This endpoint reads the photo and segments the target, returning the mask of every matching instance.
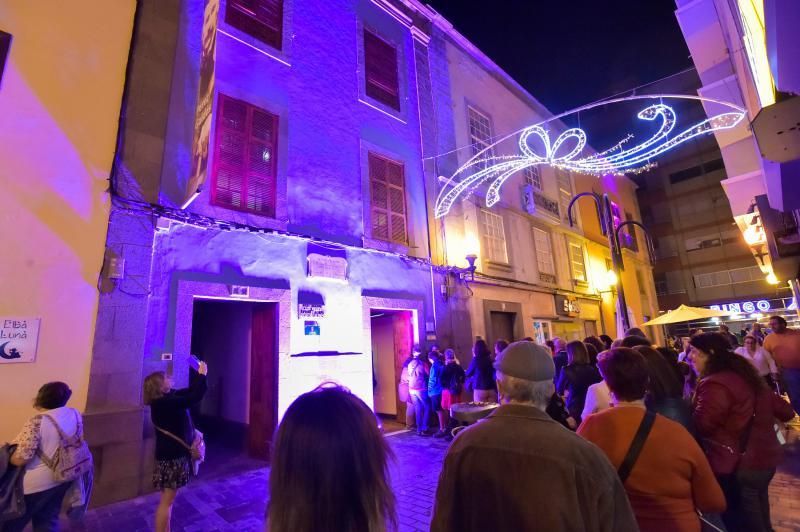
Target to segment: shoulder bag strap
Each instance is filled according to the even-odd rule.
[[[624,459],[618,470],[619,477],[623,484],[627,480],[641,452],[654,423],[656,416],[654,412],[647,410],[641,423],[635,435]]]
[[[192,448],[188,445],[180,438],[172,433],[161,428],[154,424],[155,429],[169,437],[170,437],[180,443],[186,449],[191,452]]]
[[[61,440],[64,441],[68,438],[54,418],[51,415],[47,414],[42,414],[42,417],[49,419],[49,420],[54,426]]]

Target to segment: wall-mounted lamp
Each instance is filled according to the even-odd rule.
[[[766,280],[768,284],[772,285],[776,285],[780,282],[774,272],[770,272],[766,277]]]
[[[468,264],[467,268],[454,268],[455,272],[458,274],[459,278],[467,282],[473,282],[476,269],[475,263],[477,259],[477,254],[468,254],[465,258]]]
[[[618,285],[618,277],[612,268],[598,274],[598,293],[602,294],[605,293],[615,293]]]

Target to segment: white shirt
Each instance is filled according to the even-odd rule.
[[[581,416],[583,420],[590,415],[604,410],[610,408],[611,404],[611,400],[610,391],[605,381],[601,381],[601,382],[590,385],[587,391],[585,404]]]
[[[21,432],[11,442],[18,444],[17,452],[23,459],[28,460],[23,481],[23,488],[24,494],[31,494],[41,492],[56,486],[61,482],[55,480],[52,470],[45,465],[35,451],[40,450],[46,457],[52,458],[59,447],[60,439],[57,429],[49,419],[41,414],[47,414],[55,420],[66,435],[74,435],[77,430],[77,423],[80,415],[75,409],[68,407],[63,407],[42,412],[31,418],[25,423]]]
[[[776,365],[773,359],[767,350],[760,346],[758,346],[752,356],[745,346],[735,349],[735,353],[749,360],[755,367],[761,376],[778,373]]]

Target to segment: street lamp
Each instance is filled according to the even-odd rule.
[[[471,253],[466,255],[465,259],[468,263],[468,267],[464,268],[458,268],[457,271],[460,276],[460,278],[466,282],[474,281],[474,276],[476,269],[475,263],[478,255]]]
[[[585,196],[592,197],[595,203],[596,211],[602,234],[608,238],[608,243],[611,253],[611,259],[612,267],[607,274],[607,281],[613,279],[617,288],[619,312],[623,327],[627,331],[631,326],[622,283],[619,282],[620,277],[619,273],[624,270],[623,258],[619,241],[620,231],[624,228],[629,228],[636,225],[643,231],[651,264],[655,261],[654,247],[650,236],[646,228],[639,222],[631,220],[623,222],[615,227],[610,197],[605,193],[601,195],[594,192],[582,192],[572,198],[567,208],[570,227],[574,227],[573,206],[578,199]]]

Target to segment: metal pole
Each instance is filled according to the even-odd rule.
[[[605,227],[608,228],[607,234],[612,258],[612,268],[617,278],[618,283],[617,287],[618,307],[618,311],[621,315],[620,318],[623,325],[623,329],[627,331],[631,326],[628,313],[628,309],[625,297],[621,273],[624,269],[623,261],[618,239],[618,235],[614,225],[613,214],[611,207],[611,202],[607,194],[603,194],[602,198],[604,222]]]

